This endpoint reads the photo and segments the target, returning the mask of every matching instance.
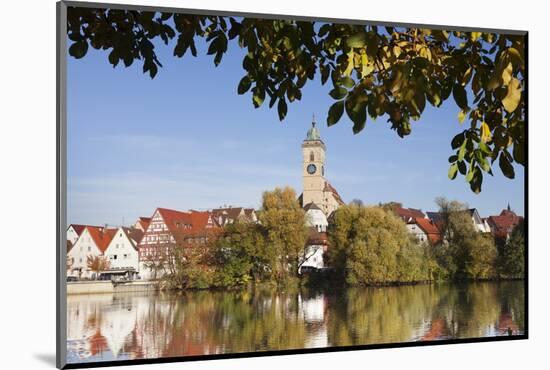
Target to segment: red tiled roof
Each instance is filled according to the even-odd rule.
[[[95,243],[101,252],[102,254],[106,250],[110,242],[116,234],[117,229],[107,229],[102,227],[86,226],[86,228],[90,234]]]
[[[144,233],[142,230],[135,228],[131,228],[123,227],[123,229],[133,246],[137,248],[137,246],[143,237]]]
[[[513,229],[517,225],[523,220],[523,217],[517,216],[513,211],[503,210],[499,216],[490,216],[487,218],[487,222],[491,228],[492,231],[495,236],[505,238]]]
[[[139,217],[138,221],[137,221],[141,226],[144,231],[146,231],[151,221],[151,218],[149,217]]]
[[[426,233],[430,243],[435,244],[439,243],[441,240],[441,232],[433,221],[426,218],[420,217],[414,219],[414,223],[415,223]]]
[[[395,214],[403,219],[408,222],[409,220],[419,218],[424,218],[425,214],[420,210],[411,208],[395,207],[394,206],[393,210]]]
[[[331,192],[336,200],[340,205],[343,205],[344,203],[342,199],[335,188],[327,181],[325,181],[325,186],[323,191],[326,192]]]
[[[72,224],[68,226],[71,227],[71,225],[73,229],[74,229],[78,236],[80,236],[86,227],[88,225]]]
[[[162,208],[157,208],[162,217],[168,229],[176,239],[193,234],[203,234],[208,229],[218,229],[219,226],[212,216],[211,212],[199,212],[201,211],[184,212]]]

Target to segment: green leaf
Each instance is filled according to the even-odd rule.
[[[344,87],[348,88],[352,88],[355,84],[354,80],[350,77],[348,76],[344,76],[340,81],[340,82]]]
[[[109,54],[108,59],[109,61],[113,66],[114,67],[118,64],[119,60],[118,53],[117,53],[114,48]]]
[[[466,149],[466,147],[468,140],[464,140],[464,141],[460,147],[458,154],[458,160],[461,161],[463,160],[465,155]]]
[[[521,99],[521,83],[517,78],[512,78],[508,86],[506,98],[502,99],[502,103],[507,112],[511,113],[511,112],[515,111],[518,106]]]
[[[265,98],[265,90],[255,87],[253,90],[253,103],[255,108],[257,108],[261,106]]]
[[[455,101],[460,108],[464,110],[469,109],[468,105],[466,92],[464,88],[464,87],[459,84],[455,84],[453,90],[453,96],[455,100]]]
[[[464,161],[459,161],[457,162],[459,171],[462,175],[465,175],[467,171],[466,165]]]
[[[483,174],[481,170],[476,166],[474,170],[472,172],[473,175],[471,181],[469,181],[471,190],[478,195],[481,191],[481,187],[483,179]]]
[[[76,42],[71,45],[69,49],[69,54],[74,57],[74,58],[79,59],[85,56],[87,52],[88,48],[88,43],[84,40],[82,41]]]
[[[461,132],[454,137],[451,142],[452,149],[456,149],[458,148],[463,144],[465,139],[464,132]]]
[[[449,179],[454,180],[456,177],[458,169],[458,165],[459,164],[455,163],[450,166],[450,168],[448,174]]]
[[[343,100],[335,103],[329,108],[328,116],[327,118],[327,122],[328,126],[331,126],[337,123],[340,119],[344,111],[344,102]]]
[[[284,98],[280,98],[282,99],[279,99],[278,108],[278,113],[280,121],[283,121],[286,116],[287,112],[287,104]]]
[[[331,27],[331,24],[327,23],[320,27],[318,34],[319,37],[324,37],[329,31]]]
[[[512,165],[507,157],[504,152],[501,152],[499,159],[499,166],[503,174],[507,177],[511,179],[515,179],[515,173],[514,169]]]
[[[246,74],[240,81],[238,87],[238,94],[241,95],[245,93],[249,90],[251,85],[251,81],[249,77]]]
[[[492,154],[492,151],[486,143],[482,141],[480,141],[478,147],[479,145],[479,149],[486,154]]]
[[[341,87],[336,87],[329,92],[329,95],[334,99],[339,100],[343,98],[347,95],[348,91],[345,88]]]
[[[346,42],[347,46],[354,48],[361,48],[365,46],[367,42],[367,33],[363,31],[364,32],[359,32],[347,38]]]
[[[524,151],[524,147],[523,143],[518,142],[514,144],[513,151],[513,156],[515,161],[523,165],[525,165],[525,159],[524,155],[525,155]]]

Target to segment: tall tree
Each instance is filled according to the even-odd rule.
[[[275,254],[277,261],[274,265],[276,278],[281,282],[290,276],[296,276],[298,273],[298,268],[306,241],[308,231],[305,225],[305,213],[298,202],[296,192],[288,187],[283,188],[276,188],[272,191],[267,191],[263,193],[261,210],[259,216],[259,221],[266,230],[266,247],[271,249]]]
[[[403,221],[394,215],[392,211],[377,207],[363,207],[355,205],[345,205],[336,210],[329,231],[330,247],[328,251],[329,262],[339,273],[345,277],[347,283],[353,285],[372,285],[396,282],[406,282],[424,280],[429,280],[428,272],[424,265],[423,256],[423,250],[410,236]]]
[[[499,260],[500,273],[506,277],[524,278],[525,262],[525,235],[524,222],[522,219],[513,230],[503,247]]]
[[[474,225],[469,211],[467,205],[456,201],[449,201],[444,198],[437,198],[436,202],[439,206],[439,210],[441,218],[439,225],[445,240],[444,244],[436,254],[436,257],[441,266],[446,269],[450,277],[461,279],[485,279],[495,276],[495,268],[497,251],[495,242],[492,236],[481,233],[477,231]]]
[[[143,71],[154,78],[162,65],[155,51],[155,39],[173,45],[173,56],[197,55],[197,44],[201,38],[207,43],[207,54],[213,56],[214,64],[218,66],[230,46],[236,45],[246,51],[242,64],[245,72],[237,87],[238,94],[250,93],[254,107],[260,107],[269,97],[269,108],[276,106],[281,122],[286,117],[289,103],[301,100],[303,87],[318,75],[323,84],[330,80],[332,87],[328,94],[336,101],[328,108],[327,121],[328,126],[338,123],[345,112],[352,122],[354,134],[364,130],[368,115],[373,119],[384,116],[401,138],[412,133],[412,122],[420,118],[427,103],[439,108],[451,95],[457,106],[457,120],[470,122],[450,140],[454,154],[449,157],[450,166],[448,175],[453,180],[459,173],[464,176],[474,192],[480,192],[484,173],[493,174],[493,163],[497,160],[502,173],[509,178],[515,178],[514,163],[525,165],[525,35],[504,33],[447,31],[435,28],[431,29],[298,21],[289,18],[285,20],[196,15],[129,10],[69,7],[67,29],[70,42],[69,54],[77,59],[87,55],[89,46],[107,51],[109,64],[130,66],[136,60],[142,61]]]

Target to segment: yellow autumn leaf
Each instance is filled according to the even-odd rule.
[[[508,85],[508,89],[506,97],[502,99],[502,103],[507,112],[513,112],[518,107],[521,97],[521,83],[517,78],[512,78]]]
[[[467,112],[466,110],[460,110],[458,114],[458,119],[460,124],[462,124],[464,122]]]
[[[512,78],[513,67],[511,62],[509,62],[502,72],[502,78],[503,84],[504,86],[508,86]]]
[[[354,57],[355,53],[353,51],[349,51],[347,54],[348,58],[348,64],[346,70],[344,71],[344,75],[349,77],[354,67]]]
[[[485,143],[489,142],[492,138],[491,130],[490,129],[486,122],[482,122],[480,130],[481,130],[481,140]]]

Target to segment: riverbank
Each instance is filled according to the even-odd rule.
[[[79,281],[77,282],[67,282],[67,295],[88,294],[117,293],[142,292],[153,292],[159,290],[159,284],[155,281],[135,281],[123,282],[101,281]]]

